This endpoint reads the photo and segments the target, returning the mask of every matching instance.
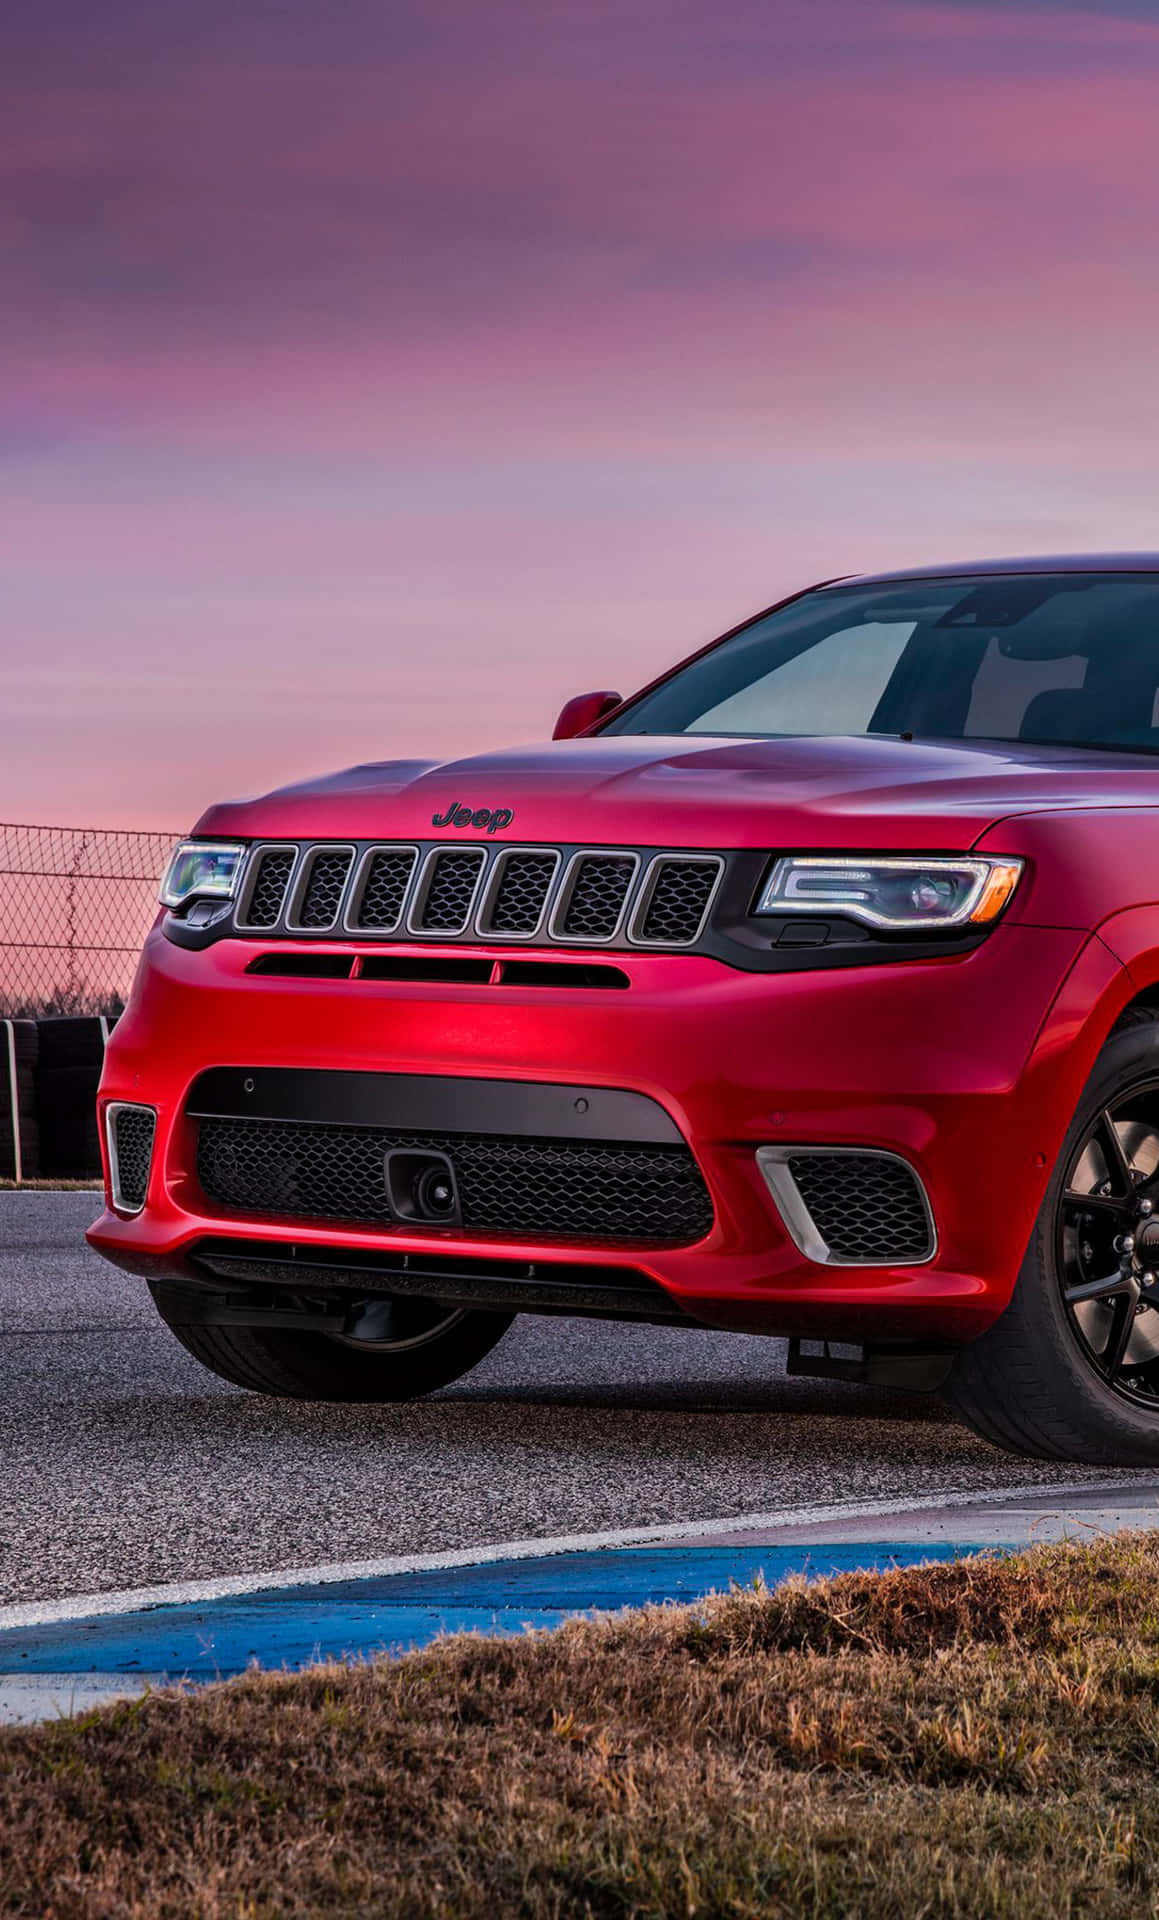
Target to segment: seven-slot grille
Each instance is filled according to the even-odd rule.
[[[465,1230],[505,1235],[690,1244],[704,1237],[713,1223],[713,1204],[693,1155],[686,1146],[454,1133],[407,1133],[373,1127],[208,1116],[198,1121],[197,1171],[208,1202],[228,1212],[356,1225],[394,1224],[385,1181],[385,1155],[391,1148],[446,1154],[454,1167]]]
[[[726,864],[720,854],[646,853],[617,848],[514,847],[473,844],[292,845],[259,844],[250,852],[235,921],[238,931],[321,935],[338,932],[430,940],[463,939],[676,948],[692,947],[703,933]]]

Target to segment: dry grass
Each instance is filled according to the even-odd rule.
[[[1141,1916],[1159,1908],[1159,1533],[998,1559],[731,1594],[692,1609],[655,1608],[507,1642],[457,1637],[396,1662],[317,1668],[298,1676],[251,1676],[189,1696],[170,1692],[68,1721],[0,1734],[0,1913],[48,1918],[258,1920],[281,1915],[503,1916],[890,1916]]]

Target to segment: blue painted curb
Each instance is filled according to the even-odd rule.
[[[666,1601],[690,1602],[733,1585],[751,1584],[761,1575],[771,1587],[796,1571],[812,1576],[956,1559],[985,1549],[972,1545],[877,1542],[834,1546],[605,1550],[257,1592],[219,1599],[0,1631],[0,1675],[105,1673],[209,1679],[237,1674],[255,1663],[266,1668],[296,1668],[327,1658],[361,1657],[419,1647],[444,1632],[471,1630],[510,1636],[529,1626],[552,1627],[573,1615]]]

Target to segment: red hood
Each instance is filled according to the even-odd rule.
[[[852,736],[763,740],[644,736],[614,736],[547,743],[446,762],[395,762],[362,766],[251,800],[213,806],[195,829],[215,836],[351,839],[432,837],[434,819],[453,805],[511,811],[504,840],[733,848],[763,846],[965,849],[998,820],[1013,814],[1060,808],[1152,804],[1159,793],[1159,763],[1141,757],[1003,743],[907,743],[893,738]]]

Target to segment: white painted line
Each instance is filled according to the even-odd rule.
[[[1137,1482],[1120,1480],[1106,1483],[1083,1482],[1046,1486],[1039,1482],[1016,1482],[1002,1487],[932,1495],[921,1493],[869,1502],[847,1502],[811,1507],[786,1508],[700,1520],[534,1539],[522,1539],[416,1555],[391,1556],[369,1561],[339,1562],[105,1592],[43,1602],[17,1603],[0,1608],[0,1631],[228,1598],[253,1593],[491,1564],[497,1562],[700,1539],[719,1533],[733,1534],[821,1524],[843,1520],[994,1504],[1033,1494],[1061,1499],[1070,1494],[1120,1491]]]
[[[21,1126],[14,1023],[10,1018],[3,1022],[6,1029],[7,1043],[8,1069],[10,1088],[11,1122],[13,1137],[13,1176],[18,1186],[23,1182],[22,1130]]]

